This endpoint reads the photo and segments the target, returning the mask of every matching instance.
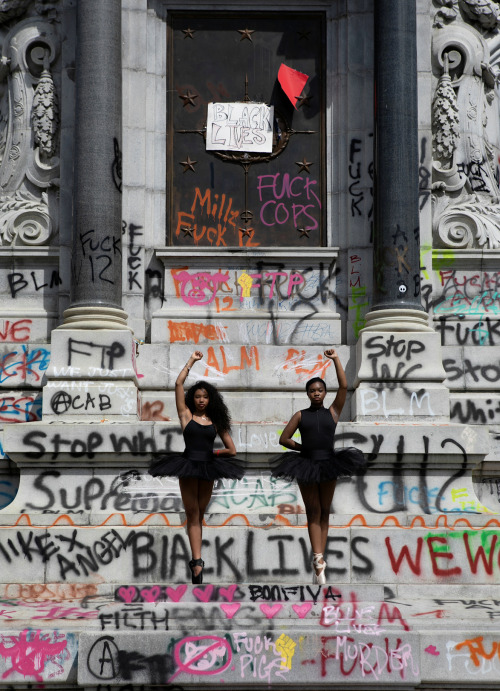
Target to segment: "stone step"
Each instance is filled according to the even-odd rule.
[[[84,585],[57,583],[47,584],[1,585],[0,630],[55,627],[59,630],[76,631],[88,629],[106,631],[150,630],[159,631],[176,628],[192,631],[208,631],[221,627],[227,630],[288,629],[303,627],[347,635],[358,633],[377,635],[392,629],[424,633],[449,632],[465,629],[481,634],[487,631],[497,632],[500,615],[500,587],[496,585],[486,588],[479,586],[438,586],[431,595],[427,588],[402,586],[398,588],[345,584],[275,586],[234,584],[226,587],[219,584],[143,584],[117,586],[112,593],[109,586]],[[77,591],[81,597],[73,597]]]
[[[76,425],[59,422],[33,421],[28,430],[22,425],[7,425],[3,430],[3,448],[10,458],[25,465],[30,463],[30,458],[42,462],[58,460],[59,463],[76,458],[100,459],[100,454],[115,454],[106,458],[110,464],[120,464],[131,457],[140,463],[150,460],[151,454],[173,451],[182,452],[185,447],[179,421],[150,421],[110,422],[104,419],[103,424],[81,421]],[[425,421],[412,423],[392,422],[339,422],[336,433],[335,443],[338,448],[355,445],[368,454],[374,453],[381,457],[407,454],[417,466],[424,455],[436,462],[448,464],[453,457],[473,464],[478,457],[481,461],[490,449],[488,430],[480,425],[442,424]],[[283,451],[278,438],[289,416],[283,415],[280,421],[265,422],[264,420],[236,422],[232,425],[232,434],[238,453],[273,455]]]
[[[64,690],[86,687],[104,689],[139,685],[178,684],[180,689],[217,688],[266,688],[284,685],[293,690],[308,681],[325,690],[375,684],[393,688],[412,689],[422,682],[444,690],[451,676],[458,681],[451,689],[485,689],[498,681],[497,650],[500,597],[499,586],[439,585],[433,587],[414,585],[387,586],[338,582],[319,587],[296,582],[292,585],[234,584],[207,583],[200,585],[163,583],[155,585],[145,582],[114,587],[107,583],[51,583],[44,586],[37,582],[0,586],[0,645],[4,646],[0,660],[0,674],[7,675],[12,687],[22,689],[26,681],[27,650],[40,655],[37,682],[64,684]],[[4,648],[16,650],[16,658],[7,655]]]
[[[299,603],[264,601],[252,603],[244,602],[232,603],[222,602],[174,603],[170,602],[104,603],[83,610],[77,602],[61,605],[41,602],[34,605],[3,603],[1,630],[51,627],[67,631],[93,630],[110,632],[139,630],[164,631],[174,629],[209,632],[214,629],[257,631],[263,627],[267,630],[290,630],[299,627],[344,635],[359,633],[376,636],[388,630],[422,632],[452,632],[463,629],[480,633],[498,631],[498,618],[491,618],[494,610],[471,611],[457,606],[437,607],[431,600],[412,600],[403,606],[381,601],[344,601],[331,599],[320,602],[305,601]]]
[[[450,586],[451,591],[444,591],[444,597],[433,597],[421,589],[401,588],[397,595],[388,587],[345,584],[275,586],[233,584],[227,587],[211,583],[196,585],[141,584],[117,587],[113,594],[108,590],[79,598],[57,598],[53,593],[62,593],[61,584],[47,584],[45,593],[52,593],[52,600],[45,596],[29,597],[31,593],[40,592],[39,584],[24,584],[23,589],[28,596],[2,597],[2,628],[14,628],[51,623],[61,629],[88,628],[101,630],[134,628],[160,630],[170,628],[181,628],[210,630],[216,624],[254,629],[262,626],[319,626],[340,633],[376,631],[392,626],[406,630],[450,630],[459,622],[473,628],[497,630],[500,613],[500,586],[494,586],[489,598],[483,588],[468,588],[466,597],[463,588]],[[4,594],[8,594],[8,588],[3,588]]]
[[[6,524],[12,514],[39,514],[58,515],[68,513],[76,523],[89,523],[86,514],[99,515],[98,524],[118,513],[176,514],[183,511],[177,478],[153,478],[147,470],[160,452],[168,449],[181,452],[184,447],[179,425],[167,422],[133,424],[80,425],[29,423],[29,432],[21,425],[7,425],[0,439],[13,461],[7,468],[19,466],[20,474],[2,476],[4,492],[0,497],[0,524]],[[368,425],[340,423],[338,428],[337,447],[355,445],[363,450],[369,460],[366,474],[350,478],[340,478],[332,503],[332,513],[338,516],[364,514],[379,522],[392,515],[483,513],[500,514],[500,504],[493,464],[489,462],[482,475],[473,473],[473,469],[484,457],[479,452],[490,438],[470,427],[458,425],[439,426],[425,425]],[[280,426],[271,424],[235,425],[233,434],[238,454],[248,463],[243,480],[216,481],[208,514],[245,515],[252,521],[257,514],[280,513],[293,523],[305,510],[297,483],[271,478],[269,460],[284,450],[279,444]]]
[[[301,684],[316,684],[320,689],[371,688],[414,689],[422,683],[426,689],[477,689],[498,688],[498,670],[493,662],[498,632],[485,632],[464,628],[460,632],[398,631],[392,628],[373,632],[338,633],[327,629],[314,630],[300,626],[273,630],[267,627],[248,630],[229,630],[225,627],[206,631],[200,628],[194,633],[182,628],[165,631],[137,630],[118,631],[66,630],[43,628],[27,630],[13,629],[0,632],[1,643],[16,650],[16,657],[0,655],[0,672],[14,688],[25,688],[27,666],[22,652],[27,648],[38,657],[37,682],[57,683],[59,688],[69,689],[85,687],[89,689],[130,688],[142,684],[180,689],[222,688],[279,688],[298,689]],[[458,679],[454,686],[447,686],[451,678]]]
[[[112,584],[147,582],[154,584],[162,582],[181,583],[191,578],[187,565],[191,555],[185,527],[150,524],[146,521],[129,526],[107,524],[96,526],[74,526],[61,517],[48,527],[27,525],[20,520],[16,526],[0,528],[0,583],[65,582],[82,583],[101,578]],[[428,516],[407,526],[390,522],[374,526],[356,522],[330,528],[325,555],[328,564],[326,575],[329,582],[346,582],[354,584],[482,584],[492,586],[497,583],[500,557],[500,532],[496,518],[474,527],[468,519],[454,520],[449,517],[424,523]],[[310,583],[312,579],[311,550],[306,526],[266,523],[252,528],[243,520],[241,525],[210,524],[204,530],[205,579],[223,584],[242,583],[284,584]]]

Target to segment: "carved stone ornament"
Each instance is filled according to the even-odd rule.
[[[500,247],[500,193],[497,178],[497,164],[500,151],[500,138],[498,100],[495,90],[498,80],[498,72],[490,64],[490,53],[487,41],[478,31],[465,24],[456,24],[435,32],[433,43],[434,72],[438,79],[433,102],[433,139],[432,190],[433,214],[433,243],[435,247],[459,249],[494,249]],[[475,3],[476,9],[480,9],[481,3]]]
[[[31,197],[26,193],[18,191],[13,197],[0,198],[0,246],[30,245],[35,246],[47,244],[52,232],[52,225],[48,210],[47,193],[42,193],[41,200]]]
[[[49,159],[54,155],[57,144],[56,134],[57,134],[59,121],[58,114],[58,101],[52,77],[48,69],[44,69],[40,80],[35,90],[33,102],[32,120],[35,144],[38,146],[41,156],[45,159]]]
[[[6,24],[10,22],[14,19],[19,18],[25,14],[32,4],[32,0],[0,0],[0,25]],[[48,19],[53,19],[57,18],[60,9],[58,1],[41,0],[34,3],[34,11],[39,15]]]
[[[0,5],[0,24],[4,24],[14,18],[22,16],[27,10],[32,0],[1,0]]]
[[[59,40],[54,23],[42,22],[39,18],[24,20],[14,25],[4,39],[0,65],[0,190],[1,207],[0,226],[0,241],[2,245],[40,244],[47,243],[57,228],[56,215],[50,219],[49,208],[57,208],[56,198],[59,181],[59,158],[55,155],[58,148],[59,124],[59,112],[57,94],[51,69],[58,55]]]
[[[487,30],[497,30],[500,25],[500,9],[498,3],[494,0],[459,0],[459,5],[466,17],[474,23],[478,24],[483,28]]]
[[[460,16],[460,10],[466,20],[478,28],[488,31],[497,31],[500,26],[500,10],[499,3],[495,0],[434,0],[434,5],[439,8],[435,15],[435,21],[434,26],[441,27],[445,24],[454,20]]]
[[[446,54],[444,70],[443,74],[440,79],[433,103],[432,112],[432,122],[433,152],[434,158],[446,162],[451,162],[456,146],[456,142],[460,135],[459,126],[459,115],[456,100],[456,95],[452,85],[449,73],[449,63],[448,56]]]
[[[458,8],[458,0],[434,0],[434,5],[439,8],[435,14],[434,19],[434,27],[442,27],[446,23],[455,20],[459,13]]]
[[[500,207],[498,203],[490,208],[485,208],[484,204],[472,195],[469,200],[450,205],[440,217],[436,228],[443,245],[448,248],[461,249],[478,248],[494,249],[500,247],[500,225],[499,221]]]

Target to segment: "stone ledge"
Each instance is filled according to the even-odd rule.
[[[92,527],[115,526],[132,528],[137,527],[151,527],[180,528],[185,526],[185,512],[162,512],[152,513],[147,511],[127,512],[118,511],[112,512],[58,511],[11,513],[8,507],[0,512],[0,528],[55,527],[85,526]],[[330,530],[357,528],[423,528],[429,530],[448,530],[475,529],[490,527],[495,530],[500,529],[500,515],[483,513],[451,511],[447,513],[417,514],[402,511],[389,513],[330,514]],[[207,513],[204,518],[204,524],[208,528],[260,528],[287,529],[291,527],[304,528],[307,524],[306,514],[256,512],[247,514],[243,513]]]
[[[316,587],[298,582],[292,584],[221,585],[210,583],[200,585],[163,583],[127,585],[92,584],[52,583],[44,594],[39,583],[24,584],[24,594],[12,591],[13,586],[0,586],[0,594],[7,617],[0,631],[0,641],[10,644],[30,640],[35,651],[37,635],[48,649],[61,641],[65,655],[54,659],[59,662],[54,674],[53,657],[42,656],[37,682],[63,683],[66,690],[97,685],[105,663],[113,664],[106,680],[114,686],[149,683],[163,684],[174,680],[185,688],[199,688],[230,681],[232,687],[266,688],[286,680],[288,689],[298,689],[299,680],[325,689],[342,688],[371,688],[377,671],[377,688],[420,688],[420,683],[436,684],[435,689],[498,689],[496,666],[485,666],[498,637],[496,592],[483,587],[443,585],[432,589],[416,585],[396,586],[351,585],[345,582]],[[180,663],[187,660],[187,648],[195,645],[209,664],[214,643],[221,649],[219,658],[230,658],[235,674],[228,678],[229,666],[203,666],[196,675]],[[0,659],[0,671],[11,671],[11,684],[26,684],[30,677],[9,668],[10,657]],[[252,669],[267,669],[265,678],[254,678]],[[461,680],[450,687],[446,684],[451,674]],[[158,663],[168,661],[163,677]],[[267,656],[263,667],[258,665],[261,654]],[[209,679],[200,674],[208,669],[213,669]],[[78,657],[78,678],[73,666]],[[271,677],[282,669],[285,676]],[[482,674],[479,681],[476,661]],[[288,659],[286,669],[280,662]]]
[[[0,528],[0,584],[68,582],[82,584],[101,580],[118,585],[146,582],[155,584],[167,581],[171,584],[186,583],[190,551],[185,527],[140,523],[133,526],[114,525],[78,526],[59,521],[50,526],[18,525]],[[480,528],[461,525],[408,527],[351,525],[330,530],[324,555],[328,565],[326,575],[329,582],[351,583],[353,589],[366,585],[465,585],[482,589],[490,594],[498,590],[499,542],[500,530],[497,522]],[[205,581],[223,584],[246,583],[291,585],[312,580],[311,551],[306,527],[265,525],[260,527],[223,525],[204,528]]]
[[[123,456],[128,453],[138,457],[142,456],[150,459],[152,454],[167,451],[182,451],[184,446],[178,422],[111,422],[66,424],[62,423],[29,422],[6,426],[3,431],[3,446],[5,453],[17,462],[32,463],[44,458],[51,461],[71,462],[72,458],[95,462],[102,454],[111,454],[106,457],[106,465],[117,465],[123,463]],[[487,429],[473,425],[381,422],[373,424],[346,422],[338,424],[336,439],[337,448],[355,445],[368,454],[374,451],[374,440],[378,440],[376,447],[379,458],[383,459],[386,454],[401,453],[400,446],[403,438],[405,454],[410,456],[425,453],[445,463],[456,463],[457,456],[468,455],[468,464],[475,464],[489,452],[490,444]],[[238,453],[263,454],[278,453],[283,450],[278,441],[281,425],[274,423],[253,423],[249,424],[234,424],[232,434]],[[73,464],[78,466],[83,460],[73,460]],[[428,446],[425,450],[424,438],[428,439]]]

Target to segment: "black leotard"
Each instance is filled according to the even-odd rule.
[[[301,435],[302,454],[310,458],[327,458],[333,449],[336,424],[329,410],[323,407],[315,409],[311,408],[301,411],[301,420],[298,427]]]
[[[186,446],[183,456],[193,460],[206,461],[212,460],[213,454],[213,446],[216,436],[216,430],[213,424],[207,425],[203,425],[191,419],[186,426],[183,432],[183,435]]]
[[[292,451],[286,452],[271,460],[271,464],[274,468],[273,476],[290,480],[295,479],[300,483],[307,484],[332,480],[340,476],[349,476],[363,468],[365,461],[362,452],[354,447],[342,448],[336,451],[333,447],[336,424],[329,409],[311,407],[301,411],[301,418],[298,428],[300,432],[302,449],[298,452]]]

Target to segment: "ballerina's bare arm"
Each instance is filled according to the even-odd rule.
[[[325,351],[324,355],[328,358],[333,361],[336,371],[338,382],[338,388],[336,397],[330,407],[330,410],[335,421],[338,422],[341,413],[346,401],[347,389],[347,378],[339,357],[336,350],[333,348]]]
[[[190,370],[194,363],[202,359],[203,355],[202,351],[196,351],[191,354],[186,364],[179,373],[175,383],[175,397],[177,412],[183,430],[187,424],[192,418],[192,414],[186,404],[185,399],[184,383],[188,375]]]
[[[300,451],[302,448],[302,444],[292,439],[300,423],[301,419],[301,412],[297,411],[292,417],[287,424],[282,433],[279,440],[279,443],[286,448],[297,451]]]
[[[228,457],[236,455],[236,450],[235,445],[229,432],[225,432],[218,435],[222,441],[224,445],[224,449],[218,449],[214,452],[218,455]]]

